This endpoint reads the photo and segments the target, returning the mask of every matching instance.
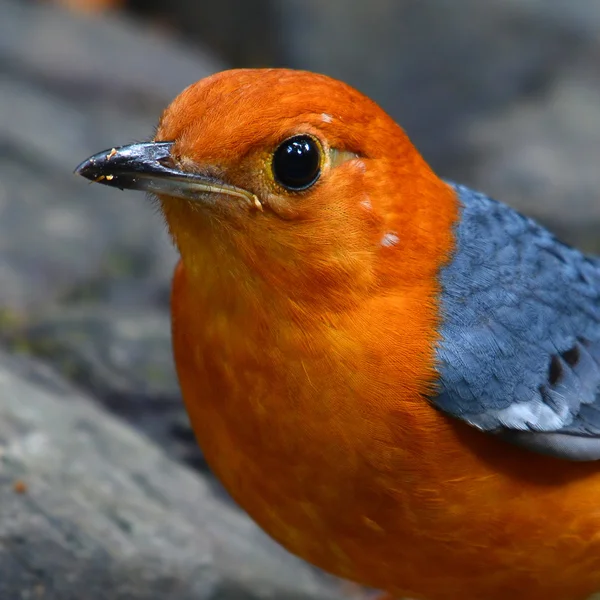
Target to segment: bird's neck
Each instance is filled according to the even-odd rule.
[[[265,348],[284,343],[296,327],[306,334],[315,333],[318,312],[308,304],[296,301],[287,294],[285,286],[277,286],[264,279],[238,258],[214,246],[204,251],[186,252],[186,248],[181,248],[183,258],[178,278],[185,281],[185,292],[179,302],[194,305],[195,309],[185,308],[186,312],[195,313],[194,322],[196,333],[201,339],[208,340],[221,352],[227,352],[228,348],[237,353],[241,351],[249,358],[265,351]]]

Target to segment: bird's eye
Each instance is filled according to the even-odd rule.
[[[321,155],[321,147],[315,139],[307,135],[298,135],[285,141],[274,151],[272,162],[272,169],[275,180],[286,189],[293,191],[299,191],[307,189],[317,181],[320,175]]]

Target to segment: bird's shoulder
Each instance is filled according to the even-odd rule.
[[[535,450],[572,459],[587,460],[600,458],[600,261],[562,243],[538,223],[503,204],[465,187],[453,184],[459,201],[460,213],[455,226],[455,247],[447,265],[440,272],[441,301],[440,341],[437,348],[439,392],[431,401],[441,410],[478,428],[495,433]]]

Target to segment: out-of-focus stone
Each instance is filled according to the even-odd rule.
[[[173,362],[169,314],[165,310],[151,308],[139,309],[121,309],[105,305],[85,304],[60,308],[33,320],[22,328],[11,333],[9,343],[15,350],[24,349],[44,359],[98,399],[113,412],[122,417],[156,441],[172,458],[191,465],[208,475],[208,468],[196,442],[182,401]]]
[[[268,0],[221,0],[217,2],[199,2],[192,0],[171,0],[168,4],[159,0],[127,0],[126,7],[135,14],[147,16],[171,27],[178,32],[182,33],[190,40],[207,46],[218,56],[237,67],[260,66],[275,66],[280,47],[279,38],[278,3]]]
[[[598,159],[600,152],[600,71],[595,67],[586,69],[573,69],[569,76],[558,79],[542,98],[518,103],[492,117],[487,117],[472,123],[467,131],[467,138],[479,157],[476,166],[467,177],[469,183],[515,206],[527,214],[541,221],[567,241],[591,252],[600,253],[600,171]],[[600,64],[600,44],[597,64]]]

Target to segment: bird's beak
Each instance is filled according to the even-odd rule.
[[[146,191],[199,202],[206,201],[208,193],[225,194],[246,200],[254,207],[262,209],[262,205],[256,196],[247,190],[229,184],[210,176],[181,170],[174,162],[170,153],[173,142],[148,142],[133,144],[103,151],[88,158],[75,169],[76,173],[92,181],[113,187]]]

